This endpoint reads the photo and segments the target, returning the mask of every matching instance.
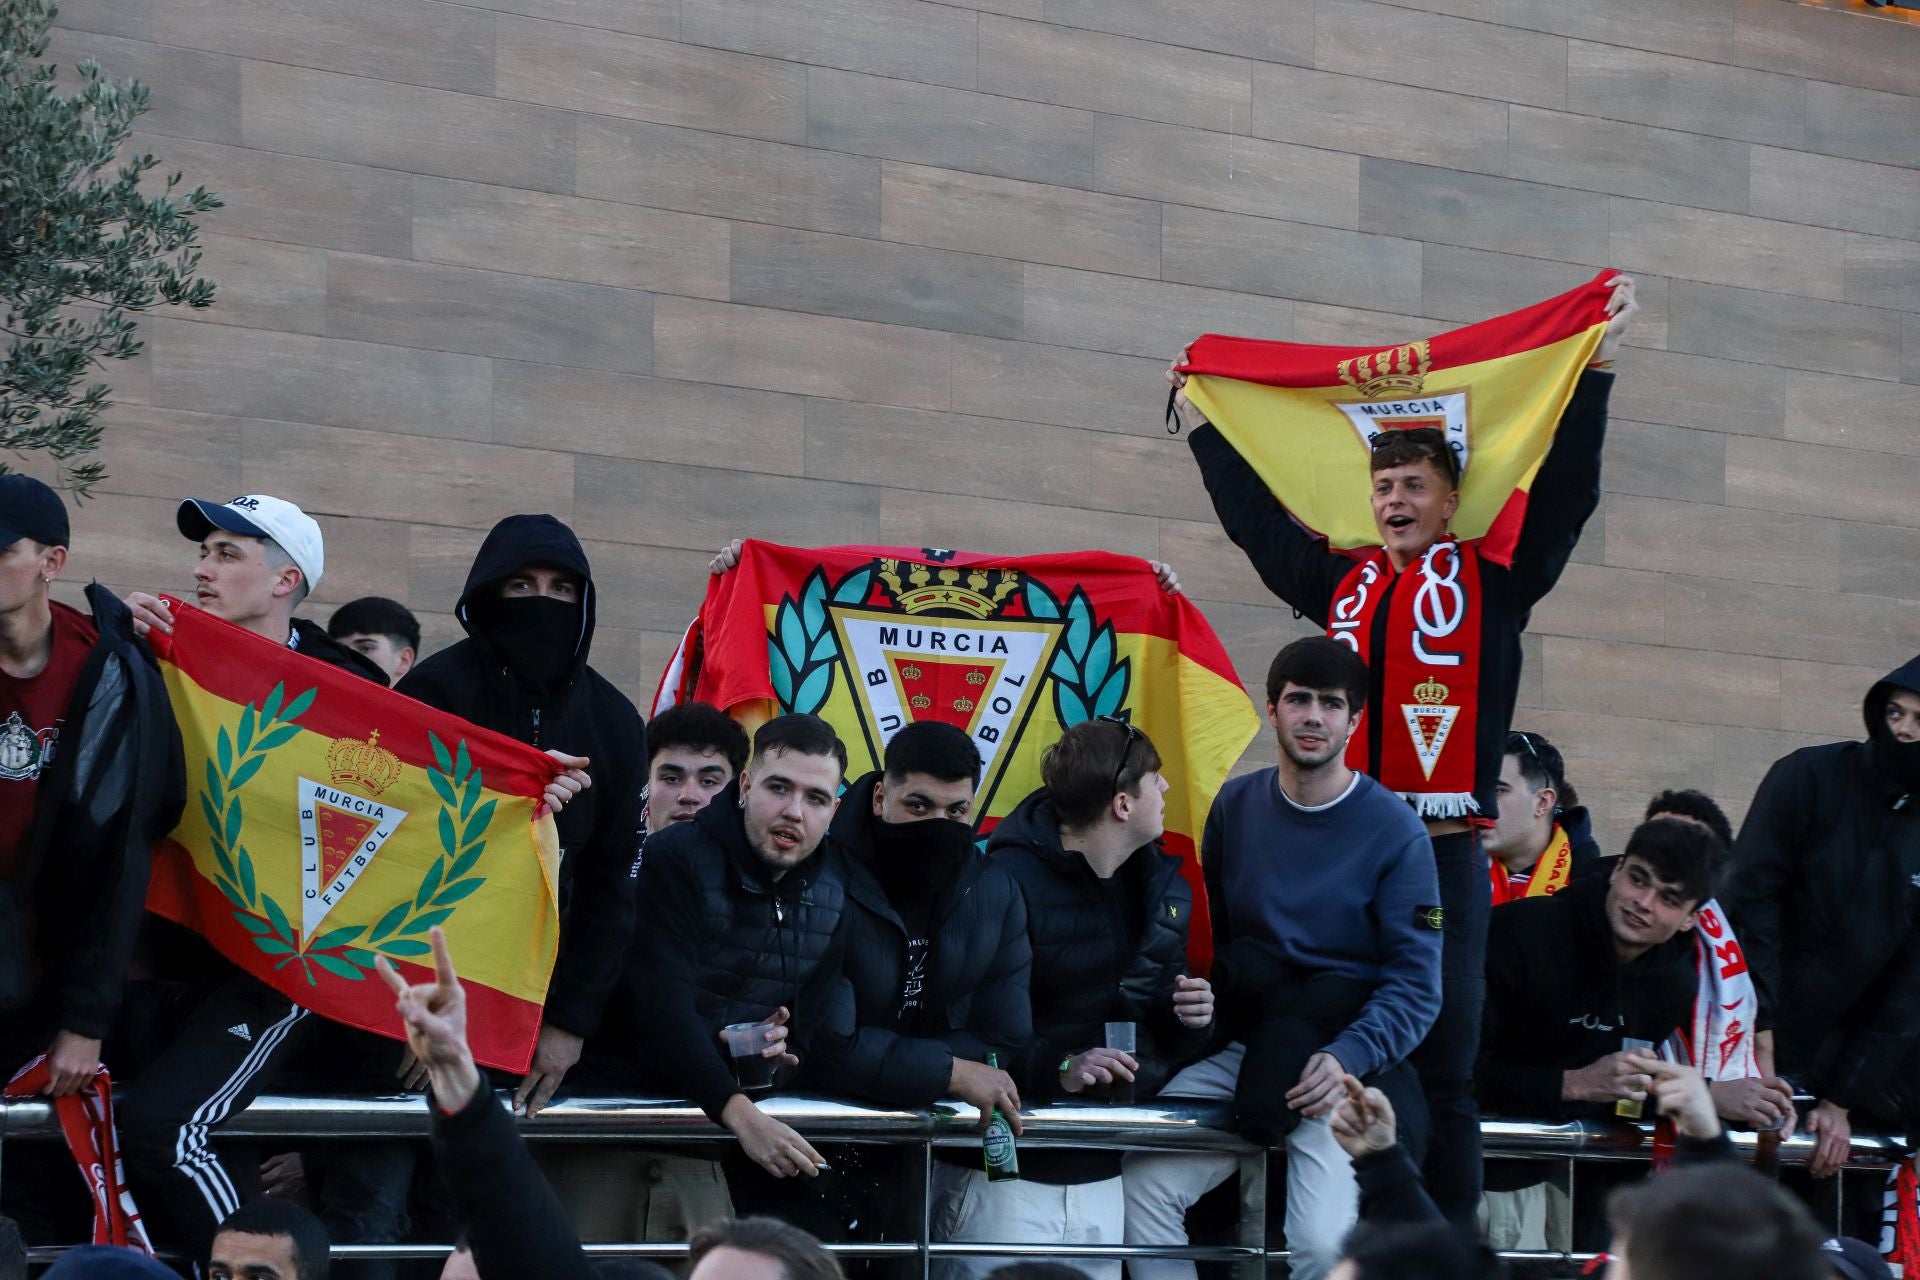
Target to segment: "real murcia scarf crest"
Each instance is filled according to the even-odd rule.
[[[1384,551],[1376,551],[1347,575],[1335,597],[1328,632],[1373,665],[1384,663],[1382,706],[1366,708],[1348,747],[1348,762],[1403,796],[1426,818],[1456,818],[1479,812],[1473,796],[1480,659],[1480,556],[1474,544],[1448,540],[1436,544],[1404,572],[1397,575]]]

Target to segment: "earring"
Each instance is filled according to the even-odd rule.
[[[737,795],[737,807],[743,811],[745,807],[745,798],[744,794]]]

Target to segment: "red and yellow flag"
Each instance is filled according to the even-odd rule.
[[[1462,466],[1461,502],[1452,530],[1461,539],[1480,539],[1480,554],[1500,564],[1510,563],[1531,486],[1581,371],[1592,357],[1607,325],[1608,269],[1583,286],[1523,310],[1421,340],[1383,349],[1275,342],[1209,334],[1193,342],[1186,366],[1188,396],[1260,476],[1291,515],[1340,550],[1374,547],[1379,541],[1369,501],[1371,440],[1384,430],[1430,427],[1442,429]]]
[[[879,767],[886,741],[908,722],[933,719],[952,724],[972,736],[986,764],[973,812],[984,835],[1040,784],[1040,757],[1067,727],[1098,716],[1120,716],[1142,729],[1161,752],[1168,781],[1165,847],[1180,857],[1198,903],[1205,900],[1195,847],[1212,800],[1258,727],[1258,719],[1223,647],[1198,609],[1185,596],[1162,592],[1147,561],[1100,551],[1018,557],[880,547],[795,548],[748,540],[737,568],[712,580],[703,607],[662,680],[653,711],[695,698],[719,706],[752,728],[777,714],[809,711],[830,721],[848,747],[851,777]],[[1209,955],[1206,918],[1201,912],[1190,933],[1196,957]]]
[[[522,1072],[530,1060],[558,942],[557,842],[551,817],[534,818],[555,766],[543,753],[266,640],[191,606],[169,601],[176,620],[173,635],[151,634],[184,741],[189,796],[181,823],[155,850],[148,909],[201,933],[225,958],[318,1014],[383,1035],[402,1037],[391,994],[374,972],[375,956],[386,955],[411,982],[432,980],[429,929],[441,925],[467,992],[470,1041],[478,1062]]]

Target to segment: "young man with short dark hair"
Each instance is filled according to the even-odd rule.
[[[698,701],[681,703],[657,714],[647,725],[649,760],[644,806],[644,830],[647,836],[691,819],[745,767],[750,752],[747,734],[737,721],[709,704]]]
[[[689,1243],[689,1280],[842,1280],[842,1271],[836,1259],[811,1234],[786,1222],[770,1217],[748,1217],[717,1223],[698,1232]]]
[[[1343,1095],[1342,1078],[1395,1079],[1411,1090],[1402,1062],[1427,1033],[1440,1007],[1439,891],[1427,832],[1401,799],[1346,763],[1346,747],[1366,707],[1367,671],[1359,657],[1333,639],[1309,636],[1283,647],[1268,672],[1266,713],[1278,741],[1277,766],[1228,780],[1207,817],[1202,847],[1224,1030],[1234,1043],[1176,1076],[1166,1094],[1235,1099],[1236,1124],[1262,1145],[1286,1144],[1288,1164],[1285,1233],[1294,1277],[1321,1280],[1337,1262],[1358,1213],[1358,1193],[1350,1163],[1331,1134],[1327,1118]],[[1234,1157],[1183,1153],[1131,1153],[1126,1157],[1127,1241],[1133,1245],[1184,1245],[1186,1210],[1234,1172]],[[1142,1259],[1129,1263],[1134,1280],[1190,1280],[1191,1262]]]
[[[749,766],[690,821],[672,825],[648,839],[636,892],[648,918],[636,933],[621,991],[624,1017],[645,1039],[608,1047],[625,1058],[635,1077],[672,1096],[688,1098],[737,1137],[747,1158],[773,1178],[818,1177],[825,1163],[803,1136],[758,1108],[735,1076],[721,1029],[737,1023],[767,1023],[763,1055],[782,1068],[798,1067],[826,1017],[845,948],[847,862],[827,833],[839,800],[846,759],[845,748],[825,720],[792,713],[769,721],[756,732]]]
[[[320,1221],[302,1207],[285,1200],[265,1199],[253,1201],[231,1214],[220,1224],[212,1245],[206,1280],[327,1280],[330,1268],[330,1245],[327,1233]]]
[[[419,623],[410,610],[397,601],[384,597],[370,596],[356,599],[335,610],[327,624],[328,635],[367,657],[386,672],[390,682],[395,684],[411,670],[419,655],[421,636]]]
[[[1606,311],[1611,317],[1594,362],[1580,378],[1530,488],[1525,518],[1508,566],[1483,559],[1476,544],[1448,532],[1459,503],[1460,464],[1442,429],[1382,430],[1373,441],[1370,470],[1373,515],[1381,546],[1363,560],[1333,550],[1292,518],[1262,479],[1184,395],[1183,357],[1168,369],[1176,410],[1191,429],[1189,440],[1221,524],[1275,594],[1366,658],[1373,715],[1356,733],[1350,762],[1408,800],[1426,823],[1432,841],[1446,919],[1441,1014],[1413,1059],[1426,1091],[1433,1128],[1427,1168],[1440,1206],[1459,1227],[1471,1227],[1479,1200],[1483,1164],[1472,1071],[1483,1003],[1489,872],[1475,829],[1491,822],[1521,672],[1521,638],[1532,609],[1556,584],[1600,495],[1600,467],[1614,357],[1635,304],[1633,280],[1615,275]]]
[[[989,839],[990,857],[1021,889],[1033,959],[1030,988],[1034,1033],[1011,1070],[1024,1100],[1044,1101],[1130,1081],[1137,1099],[1152,1097],[1175,1069],[1205,1048],[1214,1002],[1209,982],[1188,976],[1187,943],[1193,898],[1174,857],[1160,849],[1167,784],[1156,746],[1139,728],[1115,718],[1074,724],[1048,749],[1042,764],[1043,785],[996,826]],[[1018,1244],[1120,1244],[1125,1228],[1118,1152],[1035,1150],[1022,1153],[1019,1180],[989,1181],[980,1167],[937,1164],[935,1230],[945,1240]],[[1005,1258],[943,1260],[935,1269],[943,1277],[982,1276]],[[1137,1046],[1131,1051],[1108,1044],[1107,1027],[1133,1023]],[[1099,1260],[1083,1268],[1096,1280],[1118,1280],[1119,1263]]]
[[[997,1108],[1019,1133],[1020,1094],[1010,1071],[985,1062],[991,1051],[1008,1067],[1033,1033],[1028,988],[1031,959],[1024,902],[1013,880],[976,846],[972,807],[984,762],[970,735],[948,723],[922,720],[899,729],[885,745],[883,767],[849,786],[831,831],[852,864],[844,978],[836,993],[829,1052],[817,1054],[804,1082],[890,1108],[926,1108],[949,1096],[976,1106],[983,1130]],[[870,1229],[861,1238],[916,1239],[921,1218],[918,1197],[906,1204],[899,1160],[855,1148],[835,1156],[845,1202]],[[939,1158],[979,1168],[978,1153],[939,1152]]]
[[[1488,856],[1494,906],[1529,896],[1549,896],[1565,888],[1575,876],[1587,873],[1601,857],[1587,810],[1579,805],[1577,793],[1566,777],[1561,752],[1541,734],[1517,731],[1510,733],[1497,791],[1497,816],[1494,826],[1481,833]]]
[[[547,1144],[538,1154],[540,1166],[564,1202],[582,1239],[593,1241],[679,1242],[709,1223],[732,1217],[733,1206],[723,1168],[707,1147],[663,1148],[657,1145]],[[728,789],[746,765],[751,744],[742,725],[713,706],[698,701],[681,703],[657,714],[647,725],[649,760],[641,830],[631,875],[641,877],[649,840],[692,820]],[[635,1019],[635,982],[645,981],[646,926],[639,922],[598,1032],[586,1044],[580,1064],[570,1076],[574,1090],[587,1094],[629,1094],[659,1087],[644,1064],[652,1030]]]
[[[1700,1280],[1704,1277],[1737,1277],[1741,1280],[1831,1280],[1833,1265],[1821,1245],[1825,1237],[1804,1206],[1778,1184],[1735,1162],[1717,1162],[1666,1173],[1614,1192],[1607,1207],[1613,1235],[1608,1280]]]
[[[1710,900],[1699,909],[1696,931],[1696,965],[1700,979],[1688,1038],[1695,1064],[1706,1074],[1718,1115],[1729,1124],[1744,1129],[1791,1134],[1797,1119],[1791,1083],[1772,1074],[1755,1049],[1758,997],[1742,947],[1718,900]],[[1729,820],[1717,802],[1702,791],[1689,789],[1660,791],[1647,805],[1643,819],[1668,818],[1697,824],[1731,849],[1734,836]]]
[[[1660,1045],[1689,1023],[1697,984],[1693,930],[1699,909],[1712,897],[1731,856],[1715,836],[1695,824],[1662,817],[1637,828],[1608,878],[1584,877],[1550,898],[1526,898],[1495,910],[1490,933],[1487,978],[1489,992],[1477,1079],[1483,1103],[1496,1112],[1533,1118],[1566,1118],[1611,1112],[1615,1102],[1643,1100],[1648,1082],[1629,1062],[1627,1039]]]
[[[997,1106],[1018,1124],[1019,1094],[1009,1072],[984,1064],[989,1049],[1010,1065],[1033,1031],[1028,989],[1031,953],[1024,902],[1015,883],[976,848],[971,808],[983,765],[980,753],[967,733],[941,722],[918,722],[898,730],[885,746],[884,768],[852,784],[834,821],[832,832],[855,864],[845,973],[851,1004],[845,1039],[821,1065],[820,1081],[887,1106],[919,1108],[951,1095],[977,1106],[983,1118]]]

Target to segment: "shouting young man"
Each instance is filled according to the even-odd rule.
[[[1427,1172],[1442,1208],[1456,1224],[1471,1225],[1482,1181],[1480,1133],[1471,1084],[1484,987],[1485,936],[1490,903],[1487,862],[1475,827],[1491,822],[1521,667],[1521,636],[1532,608],[1554,586],[1599,498],[1599,474],[1613,359],[1635,305],[1631,279],[1616,275],[1607,309],[1611,318],[1592,367],[1580,378],[1530,490],[1526,517],[1509,566],[1482,559],[1477,546],[1448,532],[1460,501],[1458,461],[1442,429],[1385,430],[1375,440],[1371,456],[1372,509],[1380,547],[1357,558],[1335,551],[1295,521],[1249,464],[1183,393],[1185,352],[1168,371],[1175,402],[1221,524],[1275,594],[1367,659],[1371,677],[1367,703],[1378,708],[1453,699],[1457,717],[1428,760],[1379,713],[1360,726],[1350,750],[1351,762],[1416,807],[1432,840],[1444,909],[1443,1002],[1439,1019],[1411,1060],[1422,1076],[1433,1124]]]

